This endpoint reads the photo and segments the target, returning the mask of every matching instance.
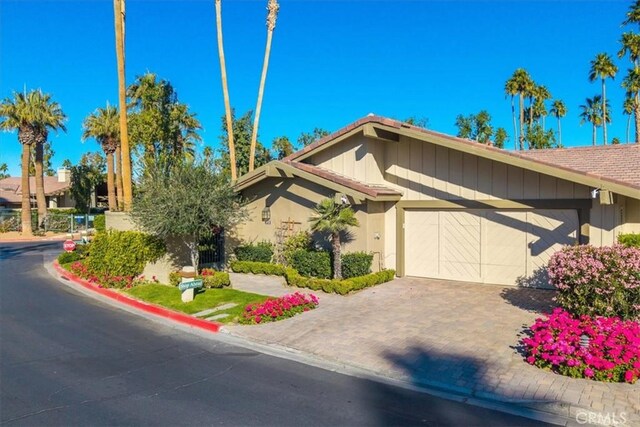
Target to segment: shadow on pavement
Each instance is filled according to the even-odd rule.
[[[547,289],[540,289],[520,287],[513,287],[503,289],[500,295],[505,301],[512,305],[527,311],[537,313],[550,313],[556,305],[552,298],[555,296],[555,290]]]
[[[58,241],[48,241],[46,242],[32,242],[10,243],[0,243],[0,259],[9,259],[32,252],[35,254],[39,254],[43,251],[51,250],[57,248],[59,248],[62,253],[62,242]]]

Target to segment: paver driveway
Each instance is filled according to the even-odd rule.
[[[594,412],[625,413],[627,420],[640,423],[640,385],[612,384],[568,378],[538,369],[525,363],[516,346],[524,327],[533,323],[535,318],[552,307],[553,291],[413,278],[403,278],[344,297],[319,293],[320,306],[315,310],[285,321],[255,326],[228,326],[226,331],[260,342],[288,347],[333,361],[374,371],[385,376],[418,384],[439,386],[480,397],[519,401],[533,401],[552,406],[554,411],[572,416],[581,408],[588,408]],[[241,288],[244,281],[251,282],[252,290],[282,294],[282,286],[272,278],[257,276],[236,276],[232,281],[234,287]]]

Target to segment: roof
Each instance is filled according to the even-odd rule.
[[[556,149],[533,150],[520,153],[528,158],[574,170],[590,175],[613,180],[640,188],[640,144],[635,144],[579,147]]]
[[[21,177],[9,177],[0,180],[0,202],[7,203],[20,203],[21,201],[22,190]],[[58,195],[63,193],[70,188],[70,182],[59,182],[57,177],[44,176],[44,183],[45,195],[48,196]],[[35,177],[29,177],[30,193],[35,196]]]
[[[399,121],[379,116],[371,115],[360,119],[320,139],[283,159],[282,164],[288,164],[300,170],[307,166],[299,166],[305,159],[362,131],[368,137],[389,141],[398,141],[401,135],[504,163],[578,183],[595,188],[607,189],[616,193],[640,199],[640,146],[636,144],[632,145],[603,146],[576,148],[522,151],[509,151],[473,141],[436,132]],[[238,184],[245,188],[252,184],[259,174],[257,170],[240,178]],[[309,169],[309,173],[313,173],[327,176],[333,172],[314,167],[321,170]],[[368,184],[357,182],[360,187]]]

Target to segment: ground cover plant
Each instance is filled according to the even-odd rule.
[[[229,315],[216,321],[226,323],[238,321],[243,315],[245,311],[245,307],[250,304],[262,303],[269,298],[267,296],[245,292],[228,288],[220,289],[206,289],[197,291],[196,295],[193,301],[186,303],[181,301],[181,293],[178,288],[159,284],[144,284],[124,290],[126,293],[138,299],[188,314],[193,314],[228,303],[233,303],[238,304],[234,307],[214,312],[218,314],[224,313]]]
[[[230,278],[228,272],[223,272],[208,268],[200,269],[200,273],[193,279],[198,280],[202,280],[204,288],[222,288],[230,285]],[[177,272],[173,272],[169,274],[170,285],[174,286],[178,286],[181,281],[181,275]]]
[[[640,375],[640,248],[615,245],[611,247],[595,247],[584,245],[565,247],[551,257],[548,267],[549,281],[557,290],[555,300],[560,306],[547,316],[537,319],[530,329],[530,336],[522,340],[526,353],[527,363],[575,378],[586,378],[603,381],[636,383]]]
[[[257,324],[271,322],[292,317],[300,313],[308,311],[315,308],[319,303],[318,298],[312,294],[307,295],[298,292],[285,295],[279,298],[270,298],[263,302],[250,304],[246,306],[243,316],[239,318],[239,322],[243,324]]]

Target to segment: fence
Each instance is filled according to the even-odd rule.
[[[54,213],[49,213],[44,222],[44,231],[64,233],[72,233],[86,230],[94,227],[94,222],[96,215],[90,214]],[[22,224],[20,212],[0,212],[0,233],[15,231],[21,231]],[[32,227],[34,231],[38,229],[38,212],[32,212]]]
[[[220,230],[207,236],[202,237],[198,245],[200,259],[199,268],[207,267],[220,268],[224,263],[224,230],[220,229]]]

